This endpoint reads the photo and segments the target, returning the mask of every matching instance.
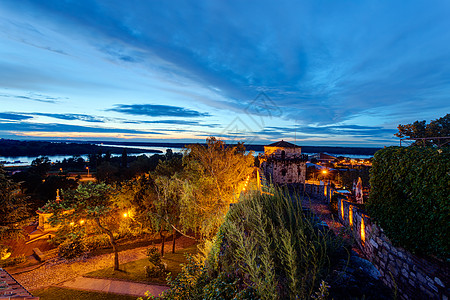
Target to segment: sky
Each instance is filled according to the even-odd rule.
[[[348,146],[374,146],[399,145],[396,126],[420,120],[432,121],[450,112],[450,1],[346,1],[258,1],[254,0],[136,1],[0,0],[0,138],[44,140],[73,140],[201,142],[211,135],[229,142],[242,141],[248,144],[263,144],[283,139],[301,145]]]

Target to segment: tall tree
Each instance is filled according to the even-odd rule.
[[[187,146],[188,150],[183,160],[185,166],[184,171],[185,180],[183,196],[180,202],[180,218],[181,222],[186,229],[198,230],[203,237],[207,238],[211,237],[215,234],[222,223],[231,203],[235,202],[239,199],[238,190],[238,186],[252,173],[254,165],[254,158],[251,152],[246,154],[244,145],[240,143],[236,146],[226,146],[224,142],[212,137],[207,139],[207,145],[205,146],[198,144]]]
[[[10,179],[1,165],[0,166],[0,241],[20,236],[22,227],[29,216],[28,208],[25,197],[21,194],[19,186]]]
[[[425,120],[421,121],[415,121],[414,123],[402,125],[398,125],[399,132],[394,135],[400,138],[412,138],[410,139],[419,138],[444,137],[450,137],[450,114],[445,115],[445,116],[435,120],[432,120],[428,125]],[[437,139],[435,141],[434,139],[422,141],[418,140],[413,144],[424,145],[436,145],[440,144]],[[446,144],[448,147],[449,143]]]
[[[119,265],[118,250],[116,240],[113,233],[118,230],[123,212],[121,208],[111,200],[114,191],[111,186],[103,183],[89,183],[85,184],[80,184],[76,190],[72,190],[64,191],[63,196],[64,200],[60,202],[49,202],[46,207],[45,210],[54,214],[51,219],[53,224],[59,224],[68,226],[76,224],[83,224],[83,226],[96,226],[100,231],[108,236],[110,244],[114,252],[114,270],[119,270]]]
[[[182,185],[182,181],[178,179],[176,175],[170,177],[164,176],[157,176],[155,179],[155,184],[157,197],[156,201],[154,201],[150,211],[153,226],[159,233],[162,239],[161,256],[164,256],[164,250],[166,235],[169,231],[173,233],[173,243],[172,252],[175,253],[176,226],[178,226],[179,220],[179,214],[180,210],[179,201],[181,195]]]

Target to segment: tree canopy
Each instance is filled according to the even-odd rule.
[[[203,237],[211,237],[215,234],[222,223],[231,203],[237,202],[239,197],[238,190],[239,185],[252,173],[254,164],[254,158],[251,152],[246,154],[245,148],[242,143],[235,146],[226,146],[224,142],[212,137],[207,140],[207,145],[205,146],[198,144],[187,146],[188,150],[183,159],[185,180],[183,197],[180,201],[180,221],[186,229],[198,230]]]
[[[419,138],[446,137],[450,137],[450,114],[446,114],[445,116],[438,119],[434,120],[427,124],[426,120],[420,121],[416,121],[410,124],[398,125],[399,132],[394,135],[400,138],[408,138],[412,139]],[[430,145],[437,145],[439,144],[437,140],[430,139],[425,141],[416,141],[415,144]],[[449,146],[448,142],[446,145]]]
[[[26,198],[21,193],[18,184],[14,183],[7,175],[1,164],[0,166],[0,240],[18,237],[20,234],[22,227],[29,216],[27,203],[26,202]]]
[[[61,225],[71,229],[67,231],[73,236],[78,229],[78,233],[86,233],[85,226],[93,226],[99,229],[103,233],[107,235],[114,252],[114,269],[118,271],[119,267],[118,250],[114,233],[117,232],[123,220],[121,219],[125,208],[121,206],[119,202],[114,202],[112,196],[114,191],[112,187],[104,183],[90,183],[84,184],[80,184],[76,190],[72,190],[64,191],[63,196],[64,200],[60,202],[53,201],[48,203],[45,209],[53,213],[52,220],[53,224]]]

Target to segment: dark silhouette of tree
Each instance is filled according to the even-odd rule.
[[[18,184],[14,183],[7,175],[2,166],[0,164],[0,241],[20,236],[22,227],[29,216],[28,207],[26,202],[27,198],[21,193]]]
[[[395,134],[396,137],[403,138],[412,138],[410,139],[419,138],[446,137],[450,137],[450,114],[445,115],[445,116],[435,120],[433,120],[427,125],[426,120],[420,121],[415,121],[414,123],[402,125],[398,125],[399,132]],[[413,144],[418,145],[437,145],[439,144],[437,139],[430,139],[428,140],[418,140]],[[449,146],[448,142],[446,145]]]

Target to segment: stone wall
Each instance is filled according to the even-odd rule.
[[[305,182],[306,174],[306,162],[299,161],[279,160],[273,160],[268,162],[268,170],[270,178],[272,178],[272,182],[277,184],[290,183],[300,183]]]
[[[338,202],[338,212],[340,220],[346,227],[350,229],[359,247],[365,255],[381,273],[381,278],[385,284],[397,291],[399,299],[448,299],[450,293],[449,290],[449,264],[439,260],[430,258],[425,259],[412,254],[404,249],[399,247],[394,247],[381,228],[370,220],[372,219],[360,209],[352,203],[341,199]]]
[[[330,202],[332,193],[332,188],[328,185],[318,185],[312,184],[294,183],[292,184],[287,184],[287,188],[294,190],[302,195],[304,192],[308,197],[319,199],[325,201]]]

